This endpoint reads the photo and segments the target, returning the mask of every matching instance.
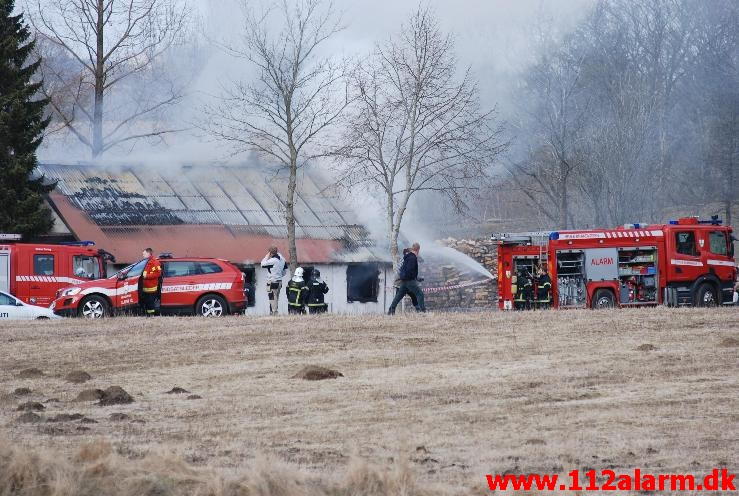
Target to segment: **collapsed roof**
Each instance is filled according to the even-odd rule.
[[[275,244],[287,256],[287,233],[283,200],[287,191],[287,178],[276,170],[266,167],[218,165],[196,165],[175,167],[134,165],[113,167],[88,164],[71,165],[44,163],[39,165],[39,172],[58,185],[49,196],[50,203],[73,234],[80,240],[91,240],[114,255],[119,262],[131,262],[139,259],[142,248],[150,246],[156,251],[172,252],[176,256],[199,256],[223,258],[236,262],[248,263],[260,261],[270,245]],[[354,212],[314,175],[300,171],[295,203],[296,231],[299,261],[304,263],[388,262],[388,256],[375,247],[366,228],[360,224]]]

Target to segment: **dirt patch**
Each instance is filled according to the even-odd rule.
[[[112,386],[103,391],[103,395],[98,404],[101,406],[106,406],[122,404],[128,404],[134,401],[132,397],[122,388],[118,386]]]
[[[78,413],[68,414],[62,413],[48,419],[48,422],[64,422],[80,420],[84,418],[83,414]]]
[[[739,339],[732,337],[727,337],[729,338],[725,338],[720,342],[719,346],[724,347],[739,347]]]
[[[203,398],[199,395],[195,394],[194,395],[190,395],[186,398],[189,400],[196,400],[201,399]]]
[[[42,411],[46,408],[45,407],[44,405],[38,402],[25,402],[27,403],[23,403],[17,407],[18,412],[19,411]]]
[[[293,379],[316,380],[335,379],[339,377],[343,377],[342,373],[336,370],[320,366],[311,365],[305,367],[292,377]]]
[[[176,386],[170,390],[165,393],[168,394],[180,394],[189,393],[189,391],[188,391],[183,388]]]
[[[102,399],[105,394],[104,390],[98,389],[86,389],[79,393],[74,401],[80,402],[85,401],[96,401]]]
[[[655,345],[648,343],[647,343],[639,345],[636,349],[638,351],[654,351],[658,349]]]
[[[25,396],[31,394],[32,391],[28,388],[23,387],[19,388],[16,388],[13,393],[16,396]]]
[[[110,414],[109,419],[112,421],[116,422],[125,421],[130,419],[130,416],[124,413],[118,412]]]
[[[92,376],[86,372],[81,370],[71,372],[65,376],[65,381],[73,383],[83,383],[88,381],[92,379]]]
[[[30,411],[23,414],[17,418],[17,422],[22,423],[38,423],[42,421],[42,417]]]
[[[27,379],[43,377],[45,375],[40,369],[36,368],[29,368],[19,371],[18,377],[22,379]]]

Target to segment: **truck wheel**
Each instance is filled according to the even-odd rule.
[[[701,307],[711,307],[716,306],[718,302],[715,289],[712,284],[706,283],[702,283],[698,288],[695,294],[694,305]]]
[[[195,307],[196,315],[206,317],[220,317],[226,315],[228,306],[225,300],[221,297],[217,295],[205,295],[198,300]]]
[[[107,301],[102,297],[94,295],[84,298],[79,304],[77,313],[78,317],[82,317],[90,319],[97,319],[107,317],[110,315],[110,309]]]
[[[607,289],[599,289],[595,292],[591,306],[594,309],[600,309],[615,308],[615,300],[614,293]]]

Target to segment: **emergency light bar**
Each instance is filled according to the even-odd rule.
[[[164,252],[159,254],[158,258],[163,259],[169,259],[173,258],[173,254],[170,252]]]
[[[95,244],[93,241],[86,240],[84,241],[66,242],[62,242],[58,243],[61,245],[70,246],[81,246],[85,247],[90,246],[95,246]]]
[[[13,241],[18,241],[22,239],[22,235],[21,234],[1,233],[0,234],[0,240]]]

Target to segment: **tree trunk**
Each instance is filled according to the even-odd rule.
[[[103,150],[102,123],[103,125],[103,96],[105,80],[104,67],[104,0],[97,0],[97,13],[96,54],[94,98],[94,103],[92,128],[92,157],[96,158],[102,154]]]
[[[297,152],[291,148],[291,156],[290,171],[287,195],[286,204],[286,218],[288,242],[288,247],[291,273],[293,273],[298,266],[298,258],[296,242],[296,235],[294,209],[294,201],[297,178]]]
[[[388,203],[386,207],[386,217],[387,232],[391,258],[394,271],[397,271],[399,267],[398,246],[397,242],[398,238],[398,234],[395,229],[394,216],[394,208],[392,191],[387,194],[388,200],[387,198]]]
[[[569,217],[568,212],[568,186],[567,184],[568,176],[565,172],[561,172],[560,196],[559,213],[559,223],[561,229],[567,229]]]

